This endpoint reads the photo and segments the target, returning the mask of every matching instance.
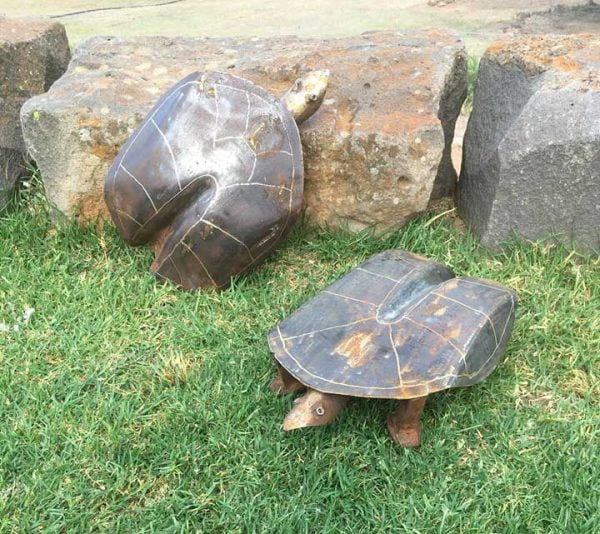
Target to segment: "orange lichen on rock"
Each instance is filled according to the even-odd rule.
[[[554,35],[522,36],[506,40],[497,40],[487,48],[484,58],[496,58],[501,64],[514,63],[520,64],[527,70],[540,73],[552,70],[565,73],[576,79],[585,77],[587,71],[586,65],[600,61],[600,40],[594,34],[578,34],[574,35]]]
[[[70,198],[70,203],[74,206],[77,211],[77,219],[80,224],[84,224],[99,220],[105,220],[108,216],[108,211],[104,202],[102,188],[94,187],[91,190],[82,195],[73,193]]]

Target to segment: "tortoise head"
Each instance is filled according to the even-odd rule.
[[[338,414],[348,401],[348,397],[319,392],[311,389],[304,396],[297,398],[294,402],[294,407],[289,411],[284,420],[283,429],[287,431],[305,427],[325,425],[333,421]]]
[[[319,70],[317,71],[311,71],[302,77],[296,80],[292,87],[283,95],[282,100],[293,116],[298,125],[313,115],[320,106],[324,99],[330,75],[329,70]]]

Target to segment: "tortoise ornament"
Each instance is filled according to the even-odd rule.
[[[297,125],[312,115],[323,101],[328,81],[329,71],[312,71],[297,81],[281,100],[245,79],[216,72],[192,73],[164,94],[118,154],[105,180],[105,200],[120,235],[131,245],[152,244],[156,252],[150,271],[187,289],[226,286],[232,277],[250,268],[272,251],[300,212],[303,196],[303,164],[301,144]]]
[[[308,392],[297,400],[283,422],[284,431],[330,423],[352,397],[386,398],[400,400],[400,409],[388,418],[388,430],[393,440],[403,446],[417,447],[421,439],[420,417],[429,394],[449,388],[476,384],[488,376],[501,359],[513,326],[516,303],[516,294],[507,288],[486,280],[457,277],[445,266],[400,250],[391,250],[374,256],[320,293],[270,332],[269,344],[277,362],[278,372],[270,387],[274,392],[289,393],[308,388]]]

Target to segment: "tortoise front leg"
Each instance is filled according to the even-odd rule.
[[[400,405],[399,409],[388,417],[387,423],[389,432],[393,441],[404,447],[409,447],[414,448],[419,446],[421,441],[421,430],[420,419],[426,402],[427,396],[413,399],[400,401]]]
[[[270,388],[274,393],[281,394],[292,393],[304,390],[307,387],[299,381],[292,375],[278,362],[276,362],[277,368],[277,374],[270,384]]]

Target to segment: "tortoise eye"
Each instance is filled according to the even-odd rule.
[[[319,416],[323,416],[325,413],[325,411],[323,407],[322,406],[318,406],[315,410],[316,415]]]
[[[318,95],[314,93],[309,93],[311,94],[307,94],[306,99],[310,102],[314,102],[318,99]]]

